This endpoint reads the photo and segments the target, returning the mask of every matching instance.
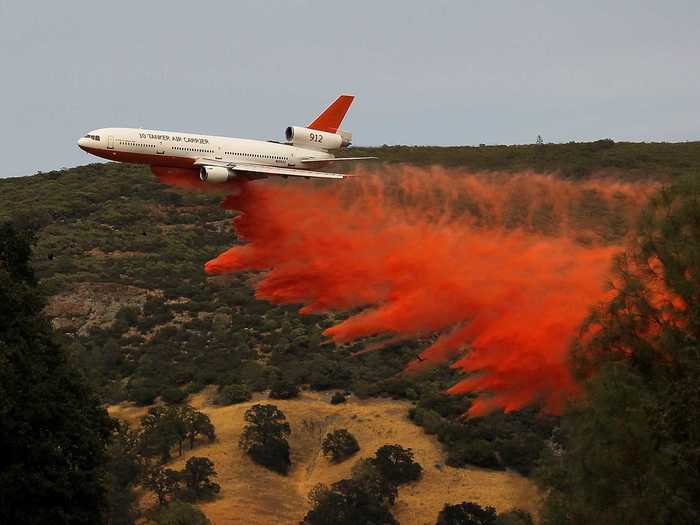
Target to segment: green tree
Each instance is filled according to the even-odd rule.
[[[398,490],[397,486],[381,474],[381,472],[373,465],[369,459],[362,459],[354,464],[351,470],[351,478],[357,482],[366,493],[373,495],[383,502],[388,505],[393,505],[398,495]]]
[[[422,466],[413,460],[414,456],[411,449],[405,449],[399,445],[384,445],[377,450],[374,457],[370,461],[385,478],[397,486],[420,479],[422,472]]]
[[[69,366],[64,350],[56,343],[51,326],[42,314],[44,299],[30,264],[33,235],[4,223],[0,228],[0,447],[3,452],[0,458],[0,523],[15,524],[93,524],[102,521],[105,502],[105,488],[102,482],[106,458],[105,449],[113,424],[100,402],[77,371]]]
[[[134,489],[140,481],[143,470],[143,466],[139,453],[139,437],[138,432],[131,430],[125,422],[119,421],[115,427],[107,449],[106,477],[105,481],[107,489],[107,505],[105,522],[111,525],[131,525],[138,516],[138,502]]]
[[[158,406],[149,408],[148,412],[140,419],[142,430],[141,438],[142,444],[142,454],[146,456],[160,456],[161,463],[167,463],[171,458],[171,450],[175,445],[180,444],[180,455],[182,452],[182,441],[186,436],[186,431],[184,423],[180,417],[176,407],[167,407]]]
[[[488,506],[484,508],[475,503],[469,502],[463,502],[455,505],[446,504],[438,515],[436,525],[497,525],[497,517],[495,508]]]
[[[327,434],[322,443],[322,450],[325,456],[329,458],[332,462],[337,463],[341,462],[355,454],[360,448],[356,438],[346,429],[339,429]]]
[[[155,465],[148,469],[145,474],[143,481],[143,487],[153,492],[156,496],[160,506],[165,505],[170,499],[174,499],[175,495],[180,491],[180,474],[176,471],[172,469],[167,469],[160,465]]]
[[[215,403],[219,405],[228,405],[245,402],[251,399],[252,395],[250,390],[246,385],[240,384],[232,384],[220,387],[215,398]]]
[[[290,427],[283,412],[274,405],[268,405],[255,404],[245,412],[244,418],[247,423],[240,438],[239,445],[257,463],[283,474],[287,473],[291,464],[287,439],[291,432]]]
[[[186,439],[189,441],[190,449],[193,449],[196,440],[198,436],[205,436],[212,443],[216,438],[215,428],[208,416],[202,412],[194,409],[191,406],[187,405],[180,409],[180,416],[184,423]]]
[[[299,389],[297,385],[287,380],[283,379],[279,379],[272,385],[269,396],[272,399],[289,399],[297,397],[299,394]]]
[[[212,461],[205,457],[190,457],[186,463],[185,467],[179,474],[180,479],[184,484],[184,499],[191,501],[213,498],[220,490],[220,485],[209,479],[216,476],[216,472]]]
[[[330,488],[324,485],[320,484],[313,488],[309,494],[309,501],[312,507],[301,522],[302,525],[398,525],[398,521],[394,517],[388,507],[377,495],[366,490],[366,486],[354,479],[345,479],[333,484]]]
[[[698,523],[700,515],[700,421],[696,416],[700,408],[700,184],[696,178],[682,180],[658,192],[642,215],[634,242],[616,261],[613,298],[595,311],[584,328],[584,335],[574,348],[572,355],[576,373],[583,383],[585,395],[569,409],[562,419],[560,436],[537,476],[548,494],[543,514],[543,521],[549,524],[618,523],[677,524]]]

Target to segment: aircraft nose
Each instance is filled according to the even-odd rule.
[[[90,140],[85,137],[81,137],[78,141],[78,145],[81,149],[85,149],[85,148],[88,144],[89,141]]]

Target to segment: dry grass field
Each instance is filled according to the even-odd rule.
[[[191,399],[192,405],[208,414],[216,428],[218,440],[211,444],[205,443],[175,459],[170,466],[179,469],[191,455],[209,457],[215,464],[221,489],[219,499],[200,505],[214,525],[257,525],[298,523],[308,510],[307,493],[316,484],[333,482],[349,476],[352,465],[361,457],[370,456],[382,445],[395,443],[414,450],[416,460],[425,468],[421,481],[400,488],[398,500],[392,510],[402,525],[433,524],[439,511],[446,502],[455,503],[467,501],[494,506],[499,512],[519,507],[535,514],[539,497],[532,483],[520,475],[477,468],[455,469],[444,465],[444,456],[437,441],[411,422],[407,417],[410,403],[384,399],[359,400],[351,396],[346,404],[330,405],[329,400],[332,393],[304,393],[295,400],[269,400],[259,395],[250,402],[224,407],[213,406],[209,401],[209,393],[205,391]],[[292,470],[288,476],[281,476],[255,464],[242,454],[237,445],[243,426],[243,413],[255,402],[270,402],[277,405],[286,415],[291,425]],[[347,428],[358,439],[361,449],[354,457],[338,465],[330,464],[320,452],[320,443],[325,434],[337,428]],[[123,405],[110,407],[110,414],[135,423],[146,409]]]

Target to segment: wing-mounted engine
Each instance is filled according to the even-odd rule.
[[[204,165],[200,167],[200,178],[203,182],[214,183],[223,183],[233,179],[237,176],[234,171],[229,168],[221,166],[212,166]]]
[[[287,142],[295,146],[318,149],[329,150],[339,149],[350,145],[352,136],[351,133],[341,130],[336,133],[332,133],[308,128],[293,126],[289,126],[286,130],[285,135]]]

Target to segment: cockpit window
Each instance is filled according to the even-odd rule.
[[[85,138],[89,138],[96,141],[100,141],[100,136],[98,135],[87,134],[86,136],[85,134]]]

